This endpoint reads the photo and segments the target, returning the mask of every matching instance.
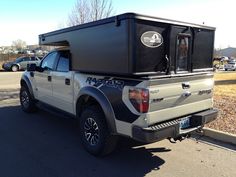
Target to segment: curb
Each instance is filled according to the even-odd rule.
[[[202,136],[203,135],[207,137],[209,137],[213,139],[227,143],[233,144],[236,145],[236,135],[220,131],[208,128],[203,128]]]

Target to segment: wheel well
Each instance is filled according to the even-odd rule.
[[[20,83],[20,85],[25,87],[28,88],[27,83],[23,80],[21,80]]]
[[[78,100],[76,106],[76,113],[77,117],[81,117],[80,116],[82,112],[87,106],[96,105],[100,107],[101,109],[102,111],[102,109],[99,103],[96,99],[91,96],[87,95],[82,95]]]
[[[115,115],[112,107],[109,101],[108,100],[99,90],[92,87],[83,87],[80,93],[84,93],[82,94],[81,94],[76,103],[76,117],[78,118],[80,117],[83,110],[88,106],[96,105],[104,114],[104,119],[105,119],[108,126],[108,127],[113,134],[115,134],[117,133],[115,121]]]
[[[14,66],[18,67],[18,68],[20,67],[16,64],[14,64],[10,67],[12,68]]]

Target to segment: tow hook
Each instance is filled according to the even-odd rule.
[[[187,138],[188,138],[192,135],[188,134],[184,134],[186,135],[182,135],[178,137],[174,138],[168,138],[169,142],[172,143],[176,143],[179,139],[180,142],[186,139]]]

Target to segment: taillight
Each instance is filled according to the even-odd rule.
[[[145,113],[148,112],[149,106],[149,91],[147,89],[137,88],[130,88],[129,91],[129,99],[131,103],[137,111],[141,113]]]

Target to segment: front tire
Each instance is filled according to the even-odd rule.
[[[28,88],[27,88],[23,86],[22,86],[20,90],[20,99],[21,107],[24,112],[31,113],[36,111],[37,109],[35,103],[35,101],[29,91]]]
[[[93,155],[98,156],[102,156],[106,155],[110,153],[115,149],[117,142],[117,136],[115,136],[111,135],[106,122],[104,113],[103,112],[99,106],[88,106],[82,113],[80,119],[80,135],[82,143],[86,150]]]
[[[16,65],[13,65],[11,68],[11,69],[13,72],[17,72],[19,69],[20,68]]]

